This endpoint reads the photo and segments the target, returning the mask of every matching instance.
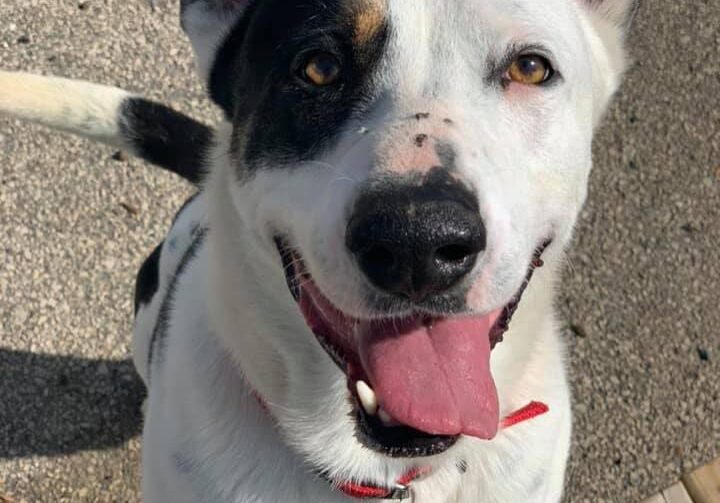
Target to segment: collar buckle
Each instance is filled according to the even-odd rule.
[[[411,499],[411,494],[410,489],[408,485],[400,484],[398,483],[392,488],[387,498],[385,499],[392,500],[403,501]]]

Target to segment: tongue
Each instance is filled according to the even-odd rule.
[[[490,371],[490,349],[489,331],[497,315],[490,316],[439,320],[424,323],[420,320],[403,323],[366,323],[359,327],[360,354],[363,366],[376,393],[381,407],[397,422],[432,435],[455,435],[462,434],[489,440],[497,434],[499,420],[499,408],[496,387]]]

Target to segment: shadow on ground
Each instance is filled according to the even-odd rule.
[[[0,458],[14,458],[38,455],[51,456],[120,446],[141,432],[142,427],[140,406],[145,395],[144,385],[135,371],[131,361],[98,360],[15,351],[0,348]]]

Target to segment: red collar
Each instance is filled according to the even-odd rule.
[[[424,469],[415,468],[398,479],[394,486],[390,488],[377,486],[368,484],[362,484],[351,482],[342,482],[336,488],[350,497],[358,499],[367,499],[396,500],[401,501],[409,498],[410,494],[409,485],[416,480],[424,475],[430,473],[429,469]]]
[[[543,403],[534,401],[523,408],[509,415],[500,422],[500,429],[504,430],[516,425],[530,420],[549,412],[549,406]]]

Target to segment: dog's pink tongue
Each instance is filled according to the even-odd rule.
[[[499,409],[497,393],[490,369],[490,349],[489,332],[496,315],[483,317],[433,320],[428,326],[417,321],[400,326],[390,323],[374,323],[362,328],[360,336],[360,354],[364,368],[377,395],[381,407],[397,422],[427,433],[437,435],[452,435],[463,434],[489,440],[497,434],[499,420]]]

